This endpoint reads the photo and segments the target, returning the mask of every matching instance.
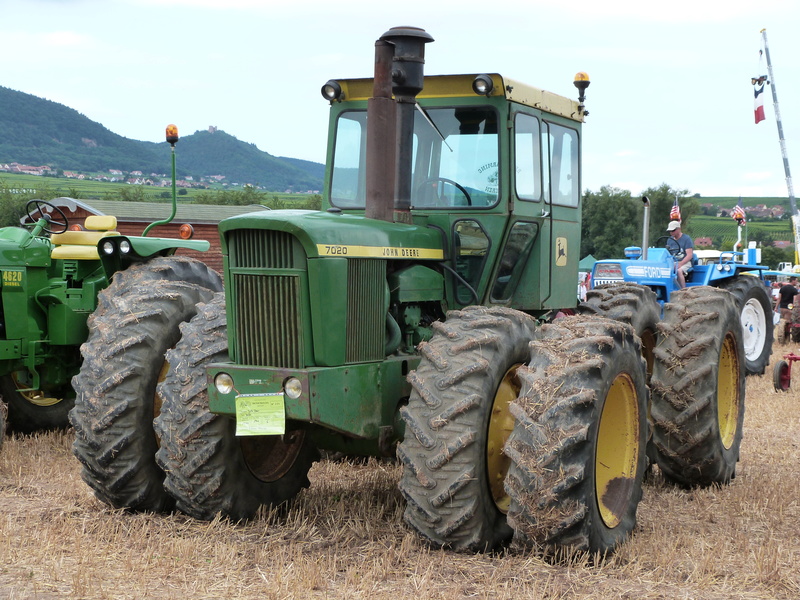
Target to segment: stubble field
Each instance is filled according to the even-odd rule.
[[[800,369],[796,368],[794,386],[787,394],[774,392],[770,366],[765,376],[748,378],[744,441],[736,478],[729,487],[687,491],[664,483],[657,471],[646,483],[634,536],[612,556],[600,560],[580,555],[553,565],[534,553],[512,549],[496,554],[459,554],[427,548],[402,522],[403,503],[397,488],[399,468],[391,462],[320,462],[311,470],[311,484],[287,510],[265,511],[258,519],[243,526],[222,521],[204,523],[179,515],[130,514],[110,509],[96,500],[80,478],[78,461],[72,457],[70,432],[8,438],[0,454],[0,598],[7,599],[271,599],[305,598],[424,599],[488,598],[585,599],[798,599],[800,594]],[[772,361],[797,348],[776,345]]]

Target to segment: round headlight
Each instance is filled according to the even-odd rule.
[[[472,84],[473,91],[478,95],[489,96],[493,89],[493,82],[490,76],[485,74],[479,74],[474,80]]]
[[[221,394],[228,394],[233,390],[234,386],[234,382],[232,378],[229,374],[223,372],[216,375],[214,379],[214,384],[217,390]]]
[[[302,383],[297,378],[291,377],[286,380],[284,384],[284,394],[291,399],[296,399],[300,397],[302,392]]]
[[[127,254],[130,252],[131,248],[130,242],[127,240],[121,240],[119,245],[119,249],[122,254]]]
[[[110,255],[114,253],[114,246],[113,242],[109,241],[105,241],[101,246],[102,252],[107,255]]]
[[[333,80],[329,80],[327,83],[322,86],[321,91],[322,94],[325,99],[332,102],[340,99],[342,95],[342,91],[341,87],[339,83]]]

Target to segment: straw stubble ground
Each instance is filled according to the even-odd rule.
[[[547,563],[534,553],[462,554],[427,549],[402,523],[403,504],[397,489],[399,470],[393,463],[321,462],[312,469],[311,484],[288,510],[267,512],[247,525],[198,522],[180,515],[133,515],[109,509],[94,499],[79,477],[79,465],[71,454],[69,433],[9,438],[0,455],[0,599],[230,599],[339,598],[400,599],[501,598],[755,599],[800,598],[800,366],[794,388],[782,394],[773,391],[771,375],[749,379],[745,435],[736,480],[724,488],[685,491],[665,484],[658,474],[646,483],[635,535],[612,557],[596,562],[580,556],[558,564]],[[778,357],[790,347],[775,347]]]

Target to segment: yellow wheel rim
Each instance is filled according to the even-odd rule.
[[[522,365],[516,364],[506,372],[496,392],[492,407],[489,424],[486,449],[487,457],[487,471],[491,494],[497,508],[503,513],[507,513],[511,501],[504,488],[504,483],[510,464],[510,459],[503,453],[503,448],[514,426],[514,419],[509,410],[510,404],[518,397],[520,390],[520,385],[517,375],[517,369]]]
[[[636,388],[633,381],[628,374],[621,373],[615,379],[610,388],[605,401],[598,430],[595,460],[595,480],[597,501],[601,518],[607,527],[614,528],[620,523],[629,505],[634,489],[640,451],[639,405]]]
[[[12,380],[16,388],[19,395],[31,404],[42,407],[46,407],[53,406],[61,402],[64,398],[50,396],[45,392],[41,390],[26,390],[29,386],[19,381],[17,373],[12,373]]]
[[[741,399],[739,385],[739,360],[736,350],[736,344],[734,336],[727,334],[721,349],[718,375],[717,398],[718,419],[721,441],[725,449],[730,449],[734,442],[737,432]]]

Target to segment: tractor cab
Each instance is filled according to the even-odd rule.
[[[331,102],[329,160],[323,208],[346,215],[370,215],[367,198],[397,198],[380,218],[433,230],[442,255],[432,267],[442,275],[448,305],[491,304],[542,312],[575,304],[571,283],[576,280],[579,249],[581,169],[580,154],[581,124],[585,114],[580,103],[496,74],[427,76],[411,107],[408,143],[398,140],[396,156],[388,162],[401,164],[398,173],[371,174],[367,121],[374,92],[374,79],[329,80],[322,93]],[[376,179],[388,188],[373,193],[369,184]]]

